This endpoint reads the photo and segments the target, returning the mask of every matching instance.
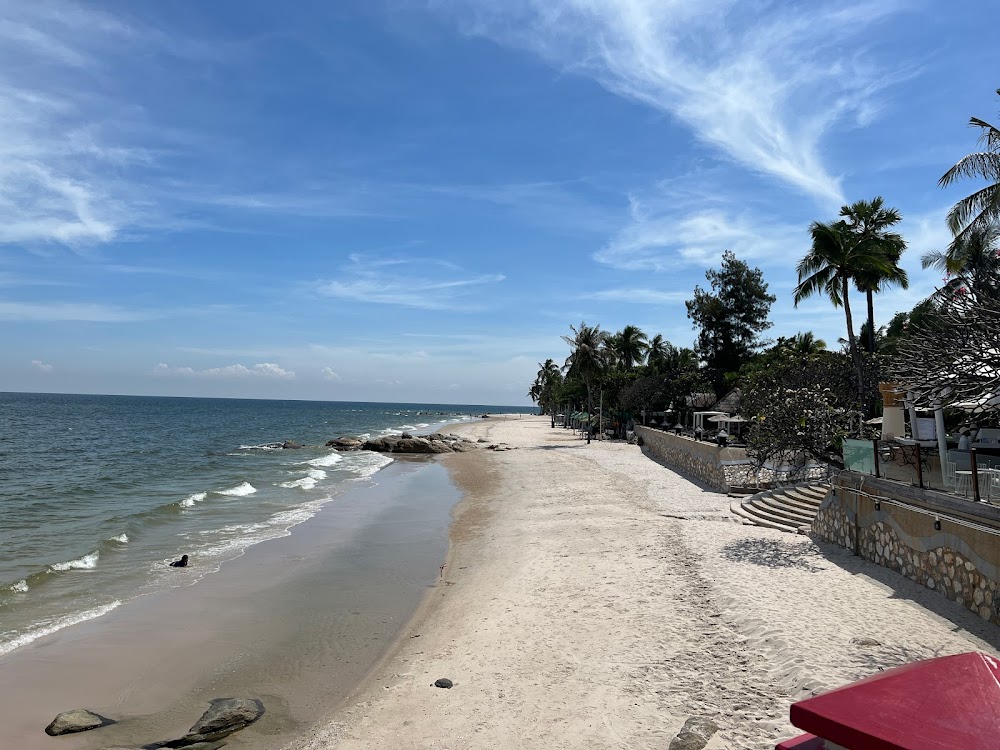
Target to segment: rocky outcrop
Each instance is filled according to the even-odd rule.
[[[457,435],[446,435],[439,433],[434,433],[425,437],[414,437],[405,433],[401,436],[389,436],[373,438],[366,441],[361,445],[362,449],[376,452],[406,454],[420,454],[431,455],[474,450],[479,447],[476,443]]]
[[[354,437],[343,436],[329,441],[325,445],[339,451],[349,451],[362,449],[363,443],[364,442]]]
[[[299,449],[303,448],[303,445],[294,441],[290,440],[286,440],[279,446],[283,449]]]
[[[75,709],[58,714],[50,724],[44,730],[48,736],[58,736],[86,731],[110,725],[117,722],[85,709]]]
[[[189,748],[200,743],[213,743],[245,728],[259,719],[264,713],[263,703],[257,699],[239,699],[228,698],[211,700],[210,707],[192,727],[184,737],[163,744],[162,747],[177,748]]]

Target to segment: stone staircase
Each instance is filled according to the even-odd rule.
[[[801,528],[810,526],[820,504],[832,487],[828,482],[808,482],[802,484],[776,488],[760,492],[748,498],[735,498],[731,501],[730,510],[743,524],[756,525],[794,533],[798,533]]]

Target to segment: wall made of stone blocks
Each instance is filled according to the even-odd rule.
[[[716,444],[675,435],[661,430],[636,425],[636,433],[642,438],[645,450],[660,460],[722,492],[728,492],[729,487],[723,462],[745,458],[745,453],[739,449],[722,448]],[[735,455],[742,452],[743,456]]]
[[[822,539],[856,551],[861,557],[893,570],[962,605],[995,624],[1000,624],[1000,597],[997,592],[1000,581],[1000,510],[947,498],[934,493],[867,478],[862,487],[865,493],[906,503],[906,507],[883,501],[877,511],[874,498],[852,492],[859,484],[860,475],[845,473],[836,479],[837,492],[827,496],[813,522],[813,533]],[[940,522],[940,529],[935,529],[935,519]]]

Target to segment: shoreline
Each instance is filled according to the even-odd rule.
[[[230,746],[252,750],[275,747],[320,720],[376,665],[422,600],[446,551],[451,507],[461,498],[442,466],[403,459],[336,497],[290,535],[260,543],[197,582],[132,600],[104,616],[65,628],[0,657],[0,690],[10,697],[0,709],[4,738],[22,747],[87,749],[115,745],[140,745],[181,735],[205,709],[208,699],[234,693],[263,699],[266,717],[230,739]],[[54,739],[40,731],[58,712],[85,706],[121,721],[97,731]]]

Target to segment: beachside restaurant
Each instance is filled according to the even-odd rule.
[[[920,407],[917,395],[891,383],[882,383],[879,387],[883,397],[883,416],[867,421],[869,426],[881,428],[881,436],[873,439],[847,439],[844,444],[844,466],[849,471],[903,483],[922,489],[931,489],[959,496],[972,501],[1000,504],[1000,427],[990,424],[997,419],[992,408],[1000,404],[1000,395],[988,392],[973,400],[945,404],[940,400],[931,401],[929,407]],[[951,434],[945,430],[946,420],[959,425]]]

